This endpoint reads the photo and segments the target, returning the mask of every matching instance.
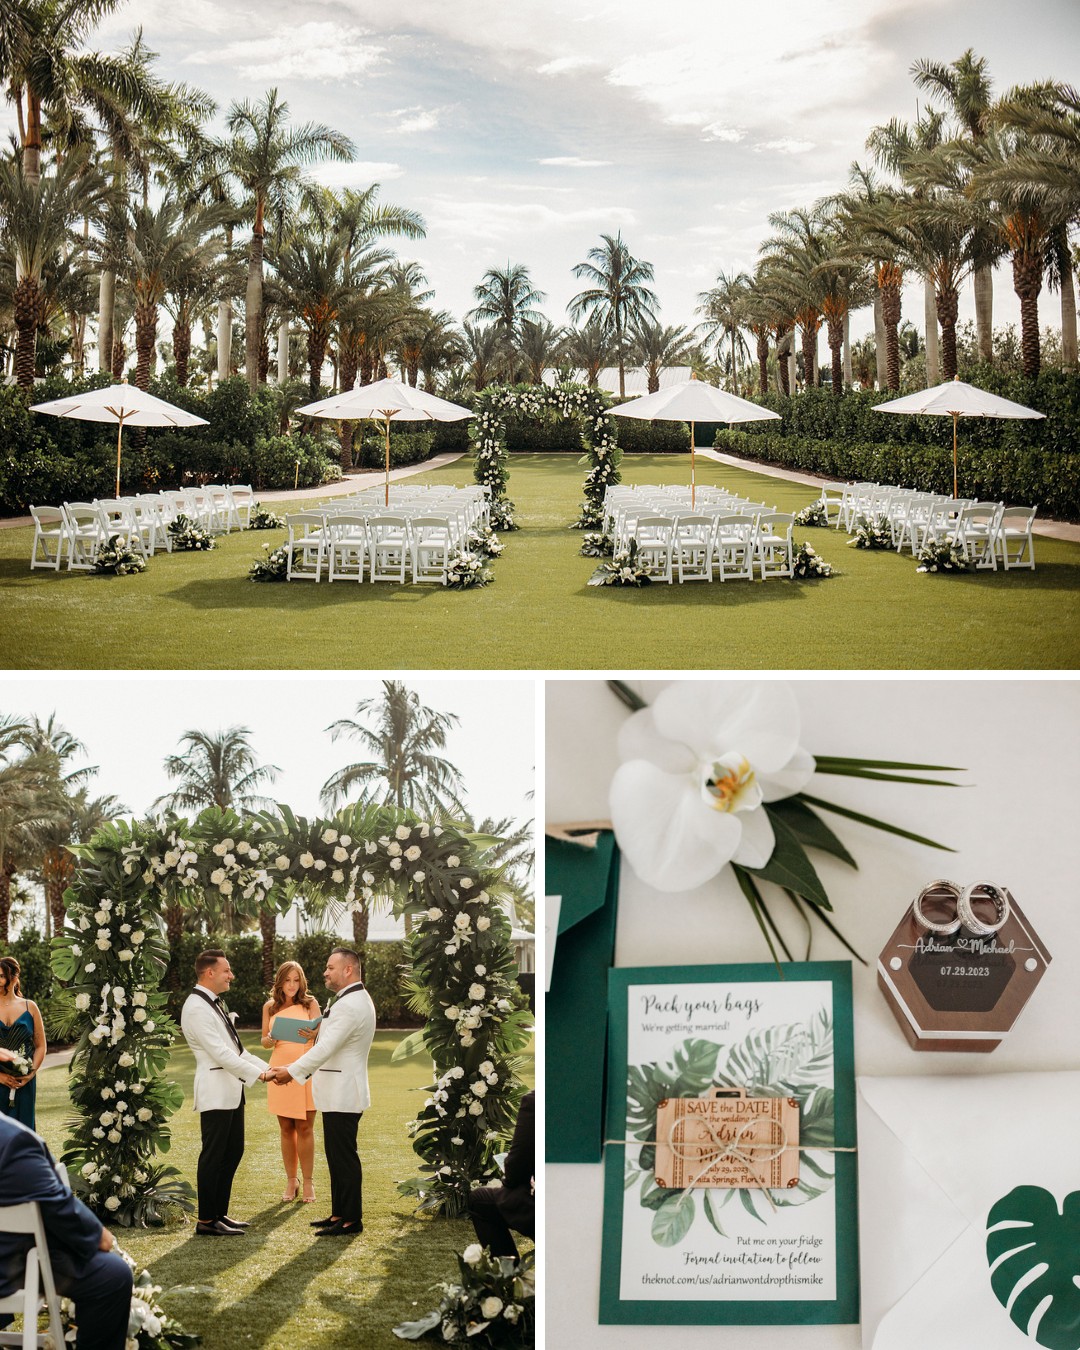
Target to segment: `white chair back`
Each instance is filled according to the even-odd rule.
[[[12,1315],[21,1314],[23,1318],[22,1333],[0,1332],[0,1345],[19,1346],[27,1350],[44,1346],[51,1340],[53,1347],[63,1347],[64,1340],[59,1300],[54,1281],[43,1222],[37,1202],[25,1202],[17,1205],[0,1206],[0,1232],[31,1235],[35,1243],[27,1255],[22,1287],[0,1298],[0,1313]],[[48,1318],[48,1327],[45,1333],[36,1332],[41,1301],[45,1302]]]

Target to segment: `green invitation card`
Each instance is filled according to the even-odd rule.
[[[652,1325],[854,1323],[859,1317],[854,1063],[850,963],[841,962],[786,964],[782,977],[773,964],[615,969],[609,972],[609,1050],[600,1323],[639,1323]],[[768,1123],[754,1112],[781,1115],[786,1125]],[[753,1181],[753,1185],[708,1184],[718,1178]],[[689,1112],[685,1121],[673,1126],[674,1115]]]

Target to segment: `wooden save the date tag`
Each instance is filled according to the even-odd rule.
[[[799,1178],[799,1104],[795,1098],[750,1098],[744,1089],[717,1088],[702,1097],[667,1099],[658,1105],[655,1177],[657,1186],[680,1189],[692,1187],[785,1189],[797,1186]]]

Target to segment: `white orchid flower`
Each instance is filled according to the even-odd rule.
[[[639,877],[648,884],[667,892],[684,891],[705,883],[731,862],[752,868],[765,867],[776,845],[772,826],[763,805],[801,792],[815,769],[813,757],[799,746],[801,723],[795,696],[786,684],[679,681],[666,687],[651,706],[632,715],[620,731],[618,749],[622,761],[613,778],[611,793],[612,820],[617,841]]]

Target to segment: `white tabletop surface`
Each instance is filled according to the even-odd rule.
[[[813,753],[960,765],[962,788],[939,788],[817,776],[809,791],[951,845],[957,852],[948,855],[835,816],[826,817],[860,864],[857,873],[818,853],[813,858],[835,908],[834,920],[870,965],[854,965],[856,1071],[863,1075],[976,1074],[1080,1068],[1080,754],[1080,685],[1063,680],[897,679],[793,680],[803,718],[802,745]],[[910,1049],[876,985],[874,961],[904,910],[926,882],[943,875],[964,884],[982,878],[1007,884],[1054,959],[1009,1039],[991,1054],[918,1053]],[[564,1350],[670,1346],[752,1350],[856,1350],[860,1345],[859,1327],[602,1327],[597,1324],[602,1198],[601,1167],[560,1165],[546,1168],[546,1345]],[[668,896],[641,883],[623,859],[615,965],[709,964],[770,959],[730,871],[696,891]],[[545,805],[548,822],[606,818],[618,727],[629,713],[601,680],[554,680],[547,683]],[[845,960],[848,954],[828,931],[815,927],[813,957]],[[778,904],[774,915],[797,953],[802,933]],[[630,681],[647,698],[655,697],[663,682]]]

